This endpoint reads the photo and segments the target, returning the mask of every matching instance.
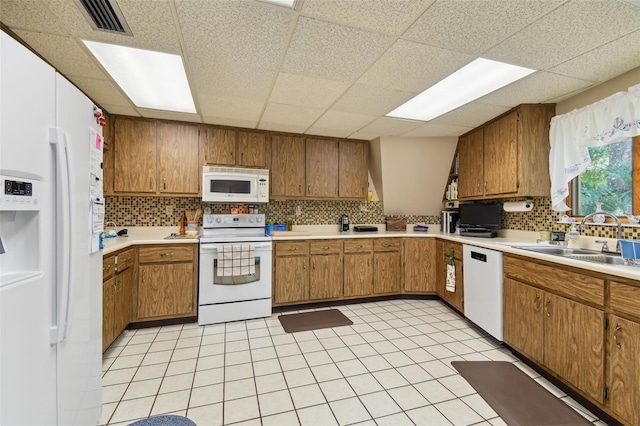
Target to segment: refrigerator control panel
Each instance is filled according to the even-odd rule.
[[[39,191],[39,186],[40,182],[37,180],[4,175],[0,175],[0,180],[4,189],[0,195],[0,211],[36,211],[40,210]]]

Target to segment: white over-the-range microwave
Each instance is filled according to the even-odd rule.
[[[269,171],[266,169],[257,169],[210,166],[204,166],[202,177],[202,202],[230,203],[267,203],[269,200]]]

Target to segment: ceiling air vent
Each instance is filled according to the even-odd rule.
[[[115,0],[75,0],[80,10],[85,16],[94,30],[98,30],[123,34],[131,36],[133,35],[125,20],[121,10]]]

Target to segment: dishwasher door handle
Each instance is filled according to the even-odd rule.
[[[471,251],[471,258],[482,262],[487,262],[487,255],[485,254],[473,251]]]

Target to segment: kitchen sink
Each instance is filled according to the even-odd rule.
[[[604,253],[596,251],[583,249],[577,249],[553,246],[539,246],[516,246],[516,248],[522,249],[535,252],[579,260],[596,263],[615,265],[622,265],[626,264],[624,259],[618,254]]]

